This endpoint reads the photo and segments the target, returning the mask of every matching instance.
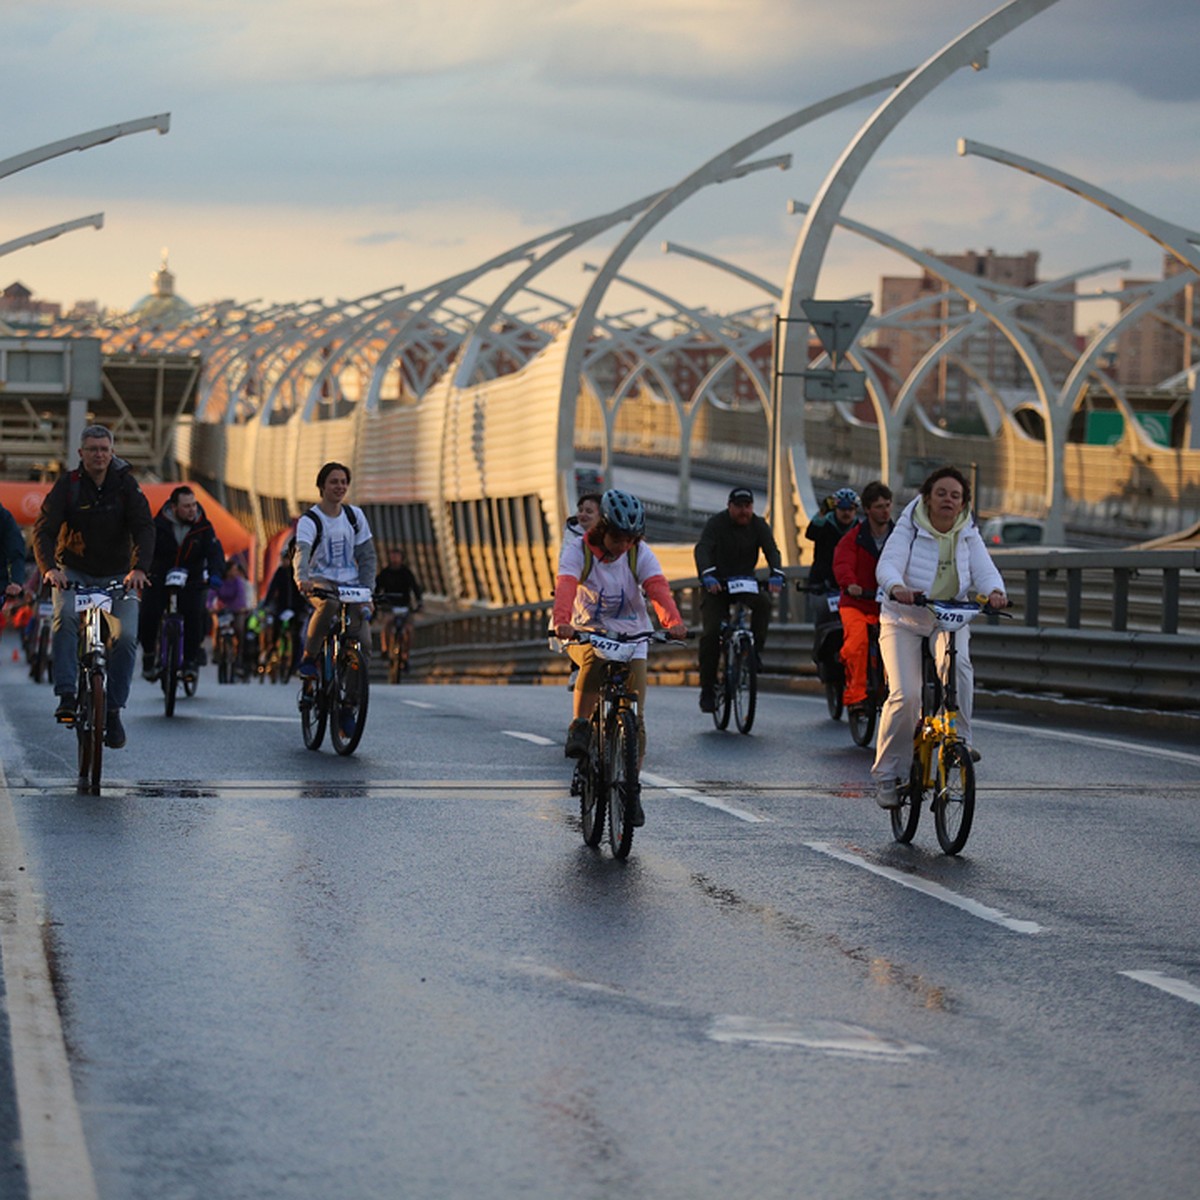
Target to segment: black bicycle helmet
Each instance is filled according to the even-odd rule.
[[[601,499],[601,512],[603,517],[610,526],[617,531],[639,536],[643,534],[645,526],[645,511],[643,503],[634,495],[615,489],[606,490]]]

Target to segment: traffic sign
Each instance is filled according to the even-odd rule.
[[[856,403],[866,398],[866,378],[864,373],[850,369],[830,370],[810,370],[804,372],[806,401],[816,401]]]
[[[839,358],[847,352],[854,343],[871,310],[872,304],[870,300],[854,299],[831,301],[821,301],[810,299],[803,302],[801,306],[805,316],[826,351],[836,366]]]

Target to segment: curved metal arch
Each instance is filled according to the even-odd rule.
[[[1158,217],[1080,178],[1047,165],[986,144],[963,138],[958,141],[958,155],[984,157],[1025,172],[1070,192],[1096,205],[1151,239],[1180,262],[1200,273],[1200,234]]]
[[[566,497],[569,491],[565,477],[566,465],[573,460],[573,437],[576,394],[586,346],[592,336],[593,326],[602,299],[614,275],[654,227],[690,197],[735,169],[746,158],[804,125],[902,82],[909,73],[897,72],[826,99],[774,122],[716,155],[660,196],[614,247],[580,305],[571,328],[560,382],[558,460],[562,477],[559,487],[560,520],[566,520]]]
[[[1058,0],[1011,0],[993,14],[976,23],[910,74],[893,95],[886,99],[849,144],[822,184],[799,235],[788,274],[780,314],[785,332],[801,321],[804,299],[812,299],[828,244],[845,202],[875,152],[903,118],[945,79],[964,66],[982,63],[989,45],[1053,4]],[[808,472],[803,423],[795,418],[802,404],[799,374],[807,365],[807,339],[784,333],[779,359],[780,375],[772,432],[771,477],[771,509],[785,561],[794,565],[799,559],[799,525],[796,512],[785,492],[784,480],[790,478],[805,511],[815,511],[816,502]]]

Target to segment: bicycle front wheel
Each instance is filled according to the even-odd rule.
[[[76,719],[78,774],[78,787],[80,791],[99,796],[104,742],[105,701],[104,678],[97,672],[88,677],[87,689],[79,695]]]
[[[861,747],[868,747],[874,735],[877,714],[874,706],[869,699],[861,705],[854,706],[848,713],[848,722],[852,738],[855,744]]]
[[[161,680],[164,696],[164,710],[167,717],[173,716],[179,683],[179,671],[180,667],[178,651],[174,630],[167,624],[160,633],[160,658]]]
[[[600,741],[597,721],[593,719],[588,754],[578,762],[577,773],[582,834],[586,845],[593,848],[599,846],[604,832],[606,809],[604,794],[602,761],[600,755]]]
[[[743,734],[749,734],[755,717],[757,693],[757,667],[753,642],[747,637],[742,637],[734,646],[732,656],[733,698],[737,729]]]
[[[333,711],[329,714],[331,740],[338,755],[349,756],[359,744],[364,730],[368,707],[369,689],[367,666],[361,651],[356,645],[348,645],[342,651],[337,666],[337,679]]]
[[[946,854],[957,855],[966,844],[972,825],[975,802],[975,787],[974,766],[967,746],[959,741],[943,746],[939,757],[937,786],[934,798],[935,827],[939,843]]]
[[[727,640],[723,638],[720,645],[715,696],[716,706],[712,714],[715,727],[719,730],[727,729],[732,707],[732,689],[730,671],[731,648]]]
[[[48,624],[43,622],[38,631],[37,642],[34,654],[31,675],[35,682],[40,683],[45,679],[50,680],[50,662],[51,632]]]
[[[304,743],[307,748],[315,751],[319,749],[323,741],[327,720],[327,698],[323,679],[303,680],[299,697],[299,705]]]
[[[901,784],[898,789],[899,806],[889,810],[893,835],[896,841],[905,844],[910,843],[915,835],[926,796],[924,767],[919,754],[915,754],[907,785]]]
[[[830,718],[835,721],[840,720],[844,708],[843,689],[843,684],[840,679],[825,682],[825,691],[828,711]]]
[[[621,860],[627,857],[631,849],[636,816],[640,805],[640,790],[637,731],[637,719],[630,710],[621,710],[616,713],[610,726],[608,745],[607,777],[609,840],[613,855]]]

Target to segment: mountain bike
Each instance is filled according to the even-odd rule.
[[[105,614],[111,612],[114,596],[124,595],[126,590],[121,579],[100,586],[70,583],[66,586],[75,592],[74,607],[79,616],[78,667],[76,690],[76,709],[73,723],[77,738],[77,764],[78,790],[97,796],[100,792],[107,701],[106,686],[108,629]]]
[[[844,707],[845,670],[841,658],[844,633],[840,617],[840,590],[806,586],[797,590],[806,590],[824,601],[824,612],[816,615],[814,623],[814,643],[812,658],[817,668],[818,678],[824,685],[829,717],[835,721],[840,720]]]
[[[295,625],[296,615],[293,609],[283,609],[276,619],[269,613],[265,614],[262,642],[263,671],[271,683],[287,683],[293,673],[295,658]]]
[[[238,640],[235,625],[235,613],[229,610],[220,610],[217,615],[217,628],[214,643],[214,657],[217,666],[218,680],[219,684],[228,684],[236,681],[238,654]]]
[[[156,670],[163,691],[165,716],[170,717],[174,714],[177,693],[183,679],[184,663],[184,618],[179,609],[179,593],[188,581],[188,570],[178,568],[167,571],[164,583],[167,598],[163,615],[160,621]]]
[[[731,607],[728,617],[720,625],[719,638],[716,707],[712,715],[716,729],[726,729],[732,712],[739,732],[749,734],[754,721],[757,693],[757,657],[747,615],[746,603],[737,598],[751,594],[757,595],[760,589],[755,577],[735,577],[724,581],[724,588],[731,598]]]
[[[338,755],[347,756],[354,752],[362,737],[368,708],[369,690],[367,660],[361,642],[350,632],[347,605],[371,603],[372,595],[370,588],[339,586],[336,590],[314,587],[312,595],[341,602],[337,620],[326,639],[317,662],[318,678],[303,680],[298,700],[304,743],[308,749],[319,750],[328,724],[333,747]]]
[[[611,851],[617,859],[626,859],[632,847],[633,831],[643,818],[640,796],[640,758],[637,697],[630,682],[630,664],[640,641],[671,641],[665,632],[650,630],[626,634],[577,632],[572,641],[588,643],[605,665],[604,679],[598,703],[590,719],[588,754],[577,759],[570,792],[579,797],[583,840],[590,847],[600,846],[607,822]]]
[[[975,773],[969,745],[960,737],[957,689],[957,633],[987,609],[980,601],[953,601],[929,600],[919,595],[913,602],[927,606],[934,616],[936,630],[922,641],[922,696],[921,715],[914,735],[913,760],[908,781],[897,785],[898,806],[890,809],[892,831],[897,842],[910,843],[917,829],[922,807],[928,802],[933,813],[938,841],[945,854],[956,855],[964,848],[971,830],[975,806]],[[931,641],[941,634],[947,640],[940,673]]]

